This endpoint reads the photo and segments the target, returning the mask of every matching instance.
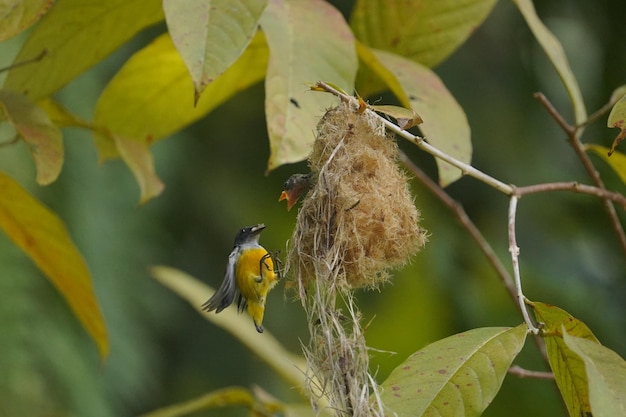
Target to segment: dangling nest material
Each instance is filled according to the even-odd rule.
[[[426,242],[426,232],[418,226],[419,214],[413,203],[405,176],[397,167],[397,147],[393,139],[387,136],[383,124],[375,117],[359,111],[355,104],[342,103],[327,112],[318,125],[318,134],[309,162],[313,187],[304,198],[292,239],[286,268],[296,277],[301,300],[307,314],[311,341],[305,352],[309,367],[309,389],[313,396],[324,396],[337,416],[382,417],[385,413],[378,394],[378,386],[369,372],[369,356],[360,322],[360,315],[353,296],[354,288],[377,287],[389,278],[389,270],[404,265]]]
[[[321,263],[329,265],[338,257],[341,261],[335,265],[340,268],[337,285],[344,288],[376,287],[387,280],[391,269],[403,266],[426,242],[426,232],[418,226],[419,214],[412,200],[405,174],[397,168],[398,152],[396,142],[385,134],[384,126],[373,116],[351,110],[348,104],[343,103],[325,113],[318,126],[318,133],[309,162],[313,176],[314,186],[302,203],[293,237],[291,241],[290,264],[298,268],[297,274],[305,287],[317,274],[317,268]]]

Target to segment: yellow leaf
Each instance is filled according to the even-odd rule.
[[[618,175],[622,181],[622,182],[626,184],[626,154],[621,153],[616,151],[612,152],[607,148],[599,145],[587,144],[584,149],[589,151],[589,150],[594,152],[602,158]]]
[[[360,42],[356,40],[356,48],[359,59],[366,65],[362,68],[360,68],[357,77],[357,90],[362,94],[368,96],[376,92],[381,91],[387,87],[393,93],[403,106],[407,107],[411,106],[409,99],[405,91],[398,81],[397,77],[381,62],[372,49]],[[374,76],[380,79],[375,81],[370,78]],[[382,81],[383,85],[379,85],[378,81]]]
[[[255,399],[252,395],[249,390],[239,387],[229,387],[208,393],[196,398],[180,403],[167,406],[142,415],[139,417],[176,417],[185,416],[189,414],[211,409],[222,408],[229,406],[245,406],[252,410],[255,404]]]
[[[589,391],[585,371],[584,361],[574,352],[568,346],[563,339],[563,331],[570,335],[580,337],[598,343],[597,339],[586,325],[573,317],[563,310],[557,307],[537,302],[529,303],[533,308],[537,319],[544,324],[544,337],[549,364],[554,374],[557,385],[569,412],[570,416],[582,416],[591,415],[591,406],[589,400]]]
[[[0,10],[0,22],[3,22],[0,26],[0,42],[20,33],[35,24],[48,10],[54,2],[50,0],[32,0],[28,1],[20,0],[3,0]]]
[[[94,128],[91,123],[84,120],[72,113],[58,102],[50,98],[46,98],[37,102],[37,105],[44,110],[52,122],[59,128],[70,127],[78,127],[93,130]]]
[[[140,188],[140,205],[159,195],[165,187],[156,174],[154,167],[153,157],[147,143],[136,140],[124,138],[120,136],[114,135],[114,139],[116,147],[124,161],[130,169],[138,183]]]
[[[215,0],[211,1],[197,0],[164,0],[163,6],[170,35],[185,63],[194,82],[196,102],[205,87],[226,70],[232,63],[236,61],[246,48],[257,30],[259,18],[267,4],[267,0]]]
[[[56,180],[61,171],[64,158],[64,152],[61,132],[50,120],[45,111],[38,107],[25,96],[8,90],[0,90],[0,109],[4,111],[5,116],[14,127],[27,145],[35,162],[37,170],[36,180],[39,185],[46,185]]]
[[[286,163],[297,162],[307,157],[313,144],[315,127],[321,115],[336,99],[328,94],[311,94],[306,87],[320,80],[330,81],[345,91],[352,91],[358,63],[352,33],[340,12],[324,0],[270,0],[261,20],[261,26],[266,35],[271,53],[265,83],[266,96],[265,109],[271,150],[268,165],[268,171]]]
[[[82,257],[73,243],[62,221],[52,212],[32,197],[12,179],[0,171],[0,226],[14,243],[22,249],[57,288],[86,330],[96,343],[101,359],[108,355],[109,343],[104,321],[95,297],[89,272]]]
[[[81,73],[99,62],[142,29],[164,19],[160,0],[115,0],[99,1],[65,0],[57,3],[35,28],[13,62],[21,62],[36,56],[44,50],[49,52],[40,62],[11,70],[7,76],[4,87],[27,94],[34,102],[48,96],[65,85]]]
[[[97,104],[94,119],[94,125],[105,127],[114,135],[148,143],[157,141],[197,120],[235,94],[262,79],[266,70],[268,52],[263,34],[258,32],[242,56],[225,72],[206,88],[205,92],[194,108],[192,84],[186,67],[168,35],[164,34],[131,57],[105,88]],[[120,156],[111,135],[96,134],[95,139],[100,161]]]
[[[529,302],[534,311],[537,318],[543,325],[544,333],[550,335],[554,334],[562,336],[562,326],[571,335],[584,338],[595,341],[598,341],[589,328],[582,322],[576,319],[564,310],[552,305],[538,302]]]
[[[589,387],[589,398],[593,416],[599,417],[604,416],[626,416],[626,362],[618,354],[596,342],[569,335],[563,331],[563,338],[568,347],[584,361],[586,373],[586,381]]]

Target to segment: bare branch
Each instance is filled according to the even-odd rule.
[[[536,327],[529,314],[526,303],[526,298],[523,293],[522,289],[519,262],[519,256],[520,250],[517,245],[515,227],[515,222],[518,198],[516,195],[512,195],[510,201],[508,222],[509,242],[509,251],[510,251],[513,268],[515,286],[517,291],[516,295],[519,307],[522,313],[524,320],[529,328],[529,332],[533,334],[539,334],[540,330]]]
[[[414,135],[407,131],[402,129],[395,124],[382,117],[372,110],[364,109],[374,115],[382,121],[387,129],[392,132],[416,145],[422,150],[430,154],[439,159],[444,161],[461,170],[462,174],[473,177],[498,190],[508,195],[512,195],[513,189],[511,186],[500,181],[495,178],[488,175],[470,165],[463,162],[443,152],[429,144],[425,138]],[[338,97],[343,101],[358,100],[355,98],[345,94],[325,83],[320,81],[315,86]]]
[[[579,137],[585,124],[577,127],[568,124],[545,96],[541,93],[535,93],[534,97],[539,100],[541,104],[545,107],[548,112],[556,121],[566,134],[569,142],[588,174],[592,179],[595,185],[599,188],[607,190],[598,172],[595,168],[591,160],[585,151],[583,144],[580,141]],[[626,235],[617,215],[615,208],[609,197],[603,198],[605,208],[624,254],[626,254]]]
[[[400,160],[407,169],[430,191],[452,211],[454,212],[457,218],[462,225],[467,230],[496,272],[502,283],[515,303],[517,299],[517,294],[513,280],[511,276],[495,253],[493,249],[476,226],[468,216],[462,205],[457,202],[434,181],[429,177],[416,165],[408,157],[404,152],[400,151]]]
[[[555,378],[553,372],[534,371],[525,369],[516,365],[509,368],[508,373],[516,376],[520,378],[530,378],[541,379],[554,380]]]
[[[582,184],[575,182],[557,182],[555,183],[549,183],[539,184],[515,188],[515,194],[520,197],[531,194],[543,192],[558,191],[570,191],[578,193],[593,195],[603,199],[611,200],[626,210],[626,197],[619,193],[610,191],[606,189]]]

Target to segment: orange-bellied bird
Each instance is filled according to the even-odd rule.
[[[229,256],[226,272],[222,283],[220,287],[211,298],[202,305],[202,309],[210,312],[214,310],[219,313],[234,302],[236,297],[239,312],[246,310],[253,320],[256,330],[261,334],[264,330],[262,324],[265,308],[266,297],[268,293],[277,283],[280,277],[279,273],[274,268],[274,264],[271,254],[259,244],[260,233],[266,228],[264,224],[242,228],[236,235],[233,249]]]
[[[283,190],[278,201],[287,200],[287,207],[289,211],[298,199],[310,189],[312,184],[312,173],[307,174],[294,174],[285,182]]]

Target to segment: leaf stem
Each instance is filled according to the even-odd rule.
[[[576,126],[577,130],[583,128],[594,122],[605,114],[608,113],[620,98],[621,97],[617,97],[610,100],[600,108],[592,114],[588,116],[586,120]]]
[[[508,373],[516,376],[520,378],[528,378],[543,379],[554,380],[555,378],[553,373],[551,372],[536,371],[528,370],[516,365],[509,368]]]
[[[619,205],[626,210],[626,196],[616,192],[613,192],[603,188],[582,184],[575,182],[555,182],[553,183],[546,183],[520,187],[515,187],[515,194],[519,197],[536,193],[556,191],[570,191],[584,194],[593,195],[606,200],[609,200]]]
[[[414,135],[382,117],[372,110],[367,108],[365,111],[370,112],[382,121],[388,130],[416,145],[422,150],[447,163],[461,170],[462,174],[473,177],[498,190],[508,195],[513,194],[513,187],[498,180],[469,165],[443,152],[429,144],[425,138]],[[357,100],[355,98],[341,92],[329,85],[321,81],[316,83],[317,87],[334,95],[345,101]]]
[[[419,169],[404,153],[400,153],[400,160],[427,188],[454,212],[461,223],[470,233],[498,274],[507,290],[516,302],[531,333],[537,335],[540,331],[531,318],[526,304],[527,300],[523,293],[519,264],[519,249],[517,245],[515,227],[518,200],[525,195],[550,191],[569,191],[593,195],[602,199],[626,254],[626,236],[617,217],[613,203],[617,203],[626,209],[626,198],[621,194],[607,190],[587,155],[579,138],[584,125],[572,127],[560,114],[541,92],[534,95],[539,100],[549,113],[566,133],[572,146],[597,186],[584,185],[573,182],[560,182],[539,184],[521,187],[506,184],[439,150],[428,143],[425,138],[411,134],[368,108],[364,110],[376,116],[387,129],[416,145],[424,151],[460,169],[464,175],[469,175],[502,192],[510,197],[508,220],[509,248],[513,267],[513,277],[512,279],[480,232],[471,221],[461,206]],[[346,94],[321,81],[316,83],[317,89],[331,93],[345,102],[356,101],[354,97]]]
[[[515,222],[518,199],[519,199],[517,195],[512,195],[510,199],[508,222],[509,246],[509,250],[511,257],[515,286],[518,294],[516,294],[518,305],[522,313],[524,320],[529,328],[529,332],[536,335],[540,330],[536,327],[529,314],[526,303],[526,298],[523,293],[522,288],[519,264],[519,258],[520,250],[517,245],[515,227]]]

